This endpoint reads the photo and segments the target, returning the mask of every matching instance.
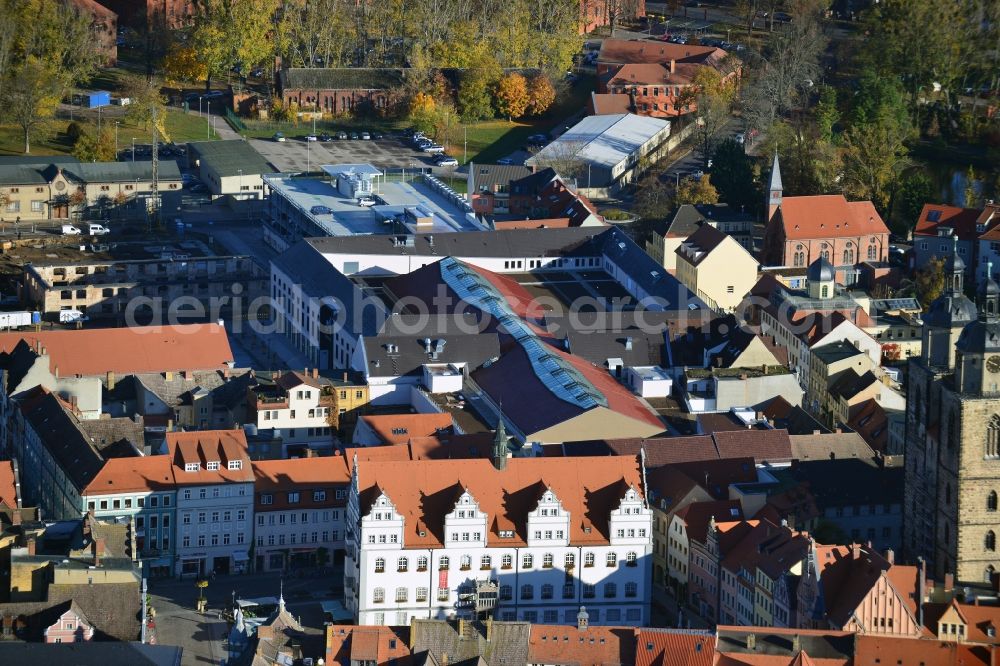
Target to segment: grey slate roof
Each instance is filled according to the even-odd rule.
[[[356,335],[375,336],[387,316],[387,311],[379,299],[367,299],[362,291],[350,280],[325,259],[315,246],[315,242],[325,239],[308,239],[299,242],[272,260],[272,264],[299,284],[308,297],[329,300],[342,310],[351,313],[361,312],[360,321],[358,317],[347,317],[344,322],[346,328]]]
[[[137,455],[142,452],[145,440],[145,433],[144,426],[141,416],[136,420],[125,417],[118,418],[81,420],[79,424],[83,430],[90,438],[93,444],[100,452],[104,458],[115,457],[129,457]]]
[[[189,158],[199,159],[201,167],[207,164],[221,176],[235,176],[241,172],[246,175],[271,173],[278,171],[257,152],[250,143],[240,139],[230,140],[189,142],[188,146],[190,151]]]
[[[104,460],[75,417],[66,410],[61,402],[55,395],[50,393],[41,398],[24,415],[54,459],[77,489],[82,490],[92,481],[103,465]]]
[[[477,335],[462,334],[442,335],[430,335],[432,340],[445,340],[443,350],[434,360],[425,350],[423,340],[427,335],[396,336],[392,335],[365,338],[364,347],[368,363],[368,373],[374,376],[401,376],[420,372],[421,366],[430,363],[467,363],[470,369],[479,368],[485,361],[500,356],[500,343],[497,333],[482,333]],[[396,346],[395,351],[389,352],[389,344]]]
[[[531,624],[526,622],[493,622],[490,641],[486,641],[486,629],[482,622],[469,622],[463,635],[459,633],[459,625],[448,621],[416,619],[411,624],[412,653],[416,655],[428,651],[435,663],[455,665],[483,662],[492,666],[519,666],[529,662],[528,654]]]
[[[48,182],[40,170],[44,167],[37,167],[17,165],[0,165],[0,185],[12,185],[45,184]]]
[[[401,86],[405,78],[403,70],[390,68],[288,68],[279,72],[279,84],[282,92],[294,89],[335,90],[384,90]]]
[[[505,191],[509,188],[510,182],[525,177],[531,173],[530,169],[522,165],[479,164],[469,163],[469,169],[474,181],[474,187],[477,192],[483,188],[493,192],[494,186],[498,186]]]
[[[0,185],[16,185],[45,184],[51,182],[60,167],[69,180],[82,183],[117,182],[126,182],[138,180],[150,180],[152,176],[152,162],[109,162],[87,163],[46,160],[24,164],[6,165],[0,164]],[[181,177],[177,162],[170,160],[160,160],[157,178],[162,181],[179,181]]]
[[[719,222],[735,222],[752,220],[752,216],[748,213],[731,208],[726,204],[700,204],[696,205],[686,204],[680,206],[665,219],[657,222],[654,226],[654,230],[658,235],[663,236],[686,238],[696,231],[701,224],[707,220]]]

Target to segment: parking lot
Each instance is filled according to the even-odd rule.
[[[434,166],[434,156],[421,152],[399,138],[387,135],[383,140],[342,140],[306,142],[300,137],[289,137],[283,142],[266,139],[250,139],[251,144],[262,156],[282,172],[293,172],[317,169],[320,164],[343,164],[366,163],[385,169],[433,168],[436,173],[447,173],[453,171],[454,167],[440,169]]]

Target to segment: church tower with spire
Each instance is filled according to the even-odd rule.
[[[509,452],[509,445],[508,447],[509,438],[506,434],[502,412],[498,417],[498,422],[495,434],[491,458],[493,465],[497,470],[502,471],[506,469]]]
[[[767,208],[767,214],[766,221],[770,223],[782,203],[783,189],[781,178],[778,154],[776,150],[774,156],[769,178],[767,190],[765,197]]]

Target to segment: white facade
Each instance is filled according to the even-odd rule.
[[[667,372],[659,366],[637,366],[626,368],[625,383],[638,395],[645,398],[666,397],[671,394],[673,381]]]
[[[283,439],[283,456],[288,457],[288,445],[305,445],[313,449],[332,449],[335,431],[329,424],[330,410],[334,407],[319,404],[322,393],[320,388],[303,383],[288,390],[286,399],[275,399],[258,396],[256,404],[256,425],[259,430],[272,429],[275,436]]]
[[[652,566],[652,514],[637,491],[629,487],[609,517],[609,542],[596,534],[593,544],[572,543],[569,538],[573,518],[550,489],[542,493],[535,509],[526,517],[526,546],[517,541],[514,528],[491,535],[493,517],[481,511],[475,497],[464,491],[439,526],[426,526],[430,530],[442,529],[443,547],[409,547],[404,541],[404,519],[391,501],[391,488],[376,498],[365,515],[361,515],[355,477],[348,506],[348,528],[347,557],[345,561],[345,604],[361,625],[405,625],[413,618],[445,618],[466,615],[465,605],[476,581],[491,580],[499,586],[498,619],[574,625],[580,605],[586,605],[592,624],[631,624],[638,627],[649,622]],[[506,537],[513,542],[508,548],[501,544]]]
[[[423,367],[423,385],[432,393],[452,393],[461,391],[463,383],[463,375],[462,371],[458,366],[450,364],[425,364]]]
[[[248,563],[253,527],[253,505],[254,491],[252,482],[221,482],[216,484],[182,486],[177,495],[177,562],[175,574],[183,576],[203,576],[214,570],[222,573],[244,571]],[[180,476],[186,472],[179,470],[175,473]]]

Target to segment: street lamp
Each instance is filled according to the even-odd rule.
[[[203,96],[199,94],[198,98],[199,104],[199,117],[203,115],[202,110],[202,104]]]
[[[310,170],[310,142],[306,140],[307,156],[307,167],[306,172],[307,174]]]
[[[119,146],[118,135],[118,130],[120,123],[117,119],[115,122],[115,150],[116,160],[118,157]]]
[[[135,144],[136,138],[132,136],[132,162],[134,165],[135,161]]]
[[[210,139],[211,129],[210,101],[206,101],[206,139]]]

